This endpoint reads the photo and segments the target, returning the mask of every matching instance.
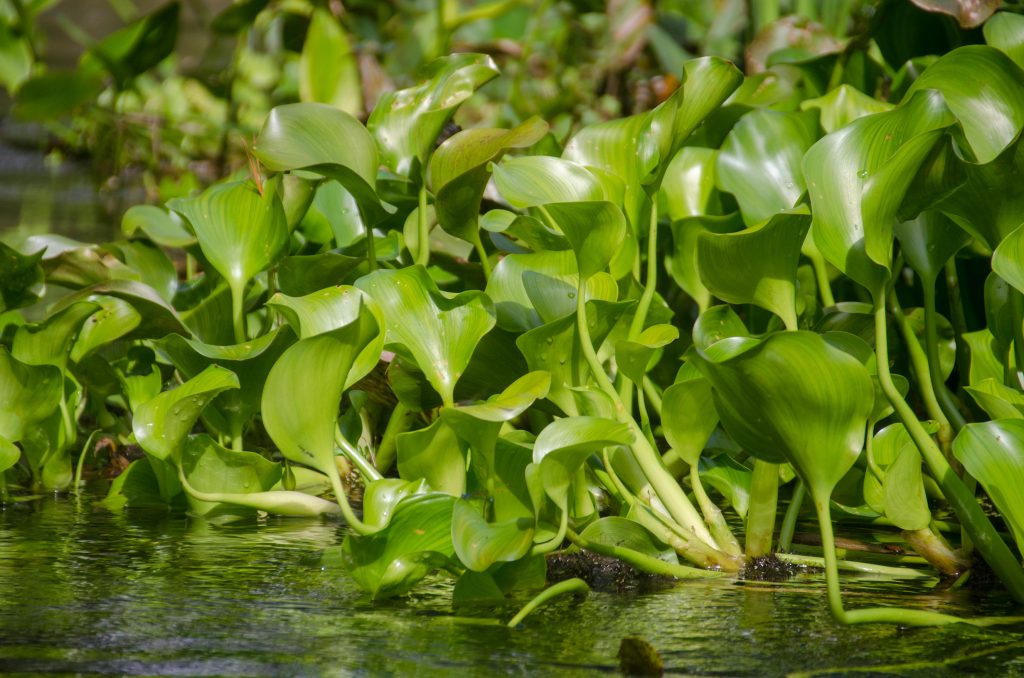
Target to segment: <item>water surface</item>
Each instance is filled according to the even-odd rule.
[[[728,579],[684,583],[656,592],[619,594],[593,592],[584,598],[558,600],[531,616],[517,629],[475,626],[450,619],[450,583],[440,579],[407,598],[376,605],[368,603],[342,570],[321,567],[320,553],[343,538],[344,528],[338,522],[300,519],[269,519],[219,526],[178,514],[135,511],[110,513],[90,495],[79,500],[49,497],[0,509],[0,673],[62,674],[307,676],[336,675],[588,675],[619,672],[616,654],[622,636],[642,635],[661,652],[669,675],[768,676],[815,670],[821,675],[1024,675],[1024,626],[978,629],[963,625],[929,629],[905,629],[882,625],[843,628],[831,621],[819,574],[806,574],[782,584],[741,583]],[[1003,596],[967,591],[935,593],[920,585],[861,578],[847,581],[845,595],[847,606],[898,603],[963,615],[1022,613]],[[521,600],[504,609],[464,610],[458,613],[510,618]]]

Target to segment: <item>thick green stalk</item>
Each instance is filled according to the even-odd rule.
[[[345,520],[354,531],[361,535],[367,535],[377,531],[377,528],[367,524],[360,520],[355,514],[348,500],[347,495],[341,482],[340,475],[336,466],[331,464],[327,470],[327,474],[330,479],[332,486],[336,496],[336,501]]]
[[[244,285],[230,285],[234,339],[236,344],[241,344],[246,341],[246,337],[244,311]]]
[[[791,547],[796,524],[806,493],[806,487],[802,480],[797,478],[786,513],[785,514],[780,529],[778,545],[778,551],[783,552],[788,551]]]
[[[698,466],[695,464],[690,467],[690,474],[691,486],[695,497],[713,536],[723,551],[731,555],[739,556],[743,553],[738,542],[726,523],[723,513],[710,499],[706,493],[700,480]]]
[[[530,601],[508,622],[507,627],[512,628],[518,626],[523,620],[527,616],[540,606],[552,599],[561,595],[586,593],[590,590],[588,585],[582,579],[572,578],[553,585],[544,590]]]
[[[722,576],[723,572],[692,567],[670,562],[630,549],[618,546],[588,541],[572,530],[568,530],[567,535],[570,541],[581,549],[585,549],[601,555],[616,558],[643,572],[682,579],[713,578]]]
[[[386,473],[390,468],[396,459],[397,449],[396,441],[399,434],[408,430],[413,414],[399,401],[395,406],[389,419],[377,450],[375,461],[376,469],[382,473]]]
[[[478,232],[474,244],[475,251],[476,251],[480,260],[482,270],[484,274],[485,281],[489,281],[491,277],[492,271],[488,256]]]
[[[359,452],[357,448],[353,445],[336,429],[335,434],[335,442],[338,447],[344,454],[356,467],[367,482],[381,479],[384,476]]]
[[[966,319],[963,308],[955,257],[945,263],[944,270],[950,315],[949,319],[953,327],[956,340],[956,363],[959,374],[965,376],[969,374],[969,353],[966,342],[962,338],[968,331]]]
[[[952,469],[939,448],[925,430],[909,406],[896,389],[889,371],[885,309],[883,299],[876,299],[874,305],[876,362],[879,381],[883,391],[921,453],[931,473],[976,547],[1016,601],[1024,603],[1024,571],[1009,548],[999,535],[984,513],[972,494]]]
[[[815,252],[808,256],[811,262],[812,268],[814,272],[819,294],[823,305],[827,307],[835,305],[835,301],[831,290],[830,281],[828,274],[827,264],[824,258],[820,253]]]
[[[939,404],[953,429],[954,433],[958,433],[967,423],[957,404],[953,395],[949,390],[940,372],[940,364],[938,356],[938,340],[935,284],[924,285],[925,350],[933,388]]]
[[[745,555],[749,558],[765,556],[772,552],[772,542],[777,511],[779,468],[778,464],[756,459],[754,463],[750,492],[750,499],[746,520]]]
[[[650,216],[648,229],[646,271],[643,290],[637,304],[627,335],[628,341],[635,341],[642,331],[656,290],[657,282],[657,266],[658,262],[657,247],[658,212],[655,200],[650,200]],[[632,391],[633,385],[629,379],[623,378],[619,393],[627,412],[632,411]],[[637,384],[637,388],[643,385]]]
[[[418,197],[417,224],[418,244],[418,250],[414,263],[426,267],[429,263],[430,254],[429,233],[429,225],[427,215],[427,190],[425,182],[421,182]]]
[[[936,579],[932,573],[919,569],[884,565],[837,558],[836,563],[838,571],[843,571],[879,575],[904,579]],[[825,559],[819,556],[800,554],[780,553],[776,555],[783,561],[803,566],[820,568],[825,569]]]

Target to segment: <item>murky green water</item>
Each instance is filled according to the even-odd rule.
[[[87,498],[50,498],[0,509],[0,673],[295,676],[344,675],[586,675],[617,672],[616,650],[623,635],[642,635],[661,651],[669,675],[769,676],[816,669],[832,676],[878,666],[867,675],[1024,675],[1024,626],[983,629],[962,626],[909,630],[886,626],[839,628],[827,614],[821,577],[810,573],[784,584],[744,584],[729,580],[692,582],[652,593],[617,594],[591,593],[585,598],[559,600],[526,619],[521,628],[481,627],[450,620],[449,589],[440,582],[408,598],[379,605],[369,604],[342,571],[320,567],[321,550],[340,541],[344,528],[337,522],[289,519],[217,526],[182,515],[142,512],[112,513]],[[1003,598],[968,592],[930,594],[921,586],[859,579],[846,586],[848,606],[896,602],[965,615],[1022,613]],[[506,609],[472,612],[511,617],[515,604]],[[882,665],[917,663],[883,670]]]

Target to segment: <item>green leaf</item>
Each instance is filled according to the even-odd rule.
[[[153,68],[171,54],[177,41],[180,9],[180,2],[170,2],[150,14],[108,35],[82,55],[80,71],[84,73],[94,71],[96,65],[102,66],[114,76],[119,89],[126,89],[133,78]]]
[[[386,343],[411,356],[446,405],[453,402],[455,385],[466,369],[478,343],[495,325],[495,314],[492,302],[480,291],[469,291],[454,295],[441,292],[423,267],[417,266],[399,270],[377,271],[357,280],[355,284],[378,304],[386,320]]]
[[[922,277],[922,285],[934,285],[946,262],[970,241],[970,236],[949,219],[937,211],[927,211],[922,213],[915,219],[897,224],[894,228],[894,234],[900,242],[902,253],[908,264]]]
[[[483,54],[461,53],[437,59],[426,66],[419,76],[420,84],[407,89],[386,93],[381,96],[369,118],[367,125],[376,140],[381,152],[381,162],[400,176],[414,177],[414,172],[425,172],[427,160],[438,136],[457,108],[480,87],[498,75],[498,69],[491,57]]]
[[[206,422],[213,425],[219,433],[240,439],[244,428],[259,411],[265,381],[272,367],[285,350],[295,341],[295,334],[288,328],[280,328],[243,344],[220,346],[213,345],[171,334],[156,342],[156,346],[166,355],[186,379],[196,376],[213,364],[231,371],[238,377],[239,389],[222,393],[215,398],[204,416]]]
[[[627,518],[616,516],[607,516],[588,525],[580,534],[583,540],[594,543],[618,547],[671,563],[678,563],[678,559],[674,550],[656,538],[645,528],[640,524]]]
[[[383,478],[370,482],[365,488],[363,498],[363,519],[365,523],[378,529],[385,527],[390,521],[393,512],[398,504],[407,497],[424,494],[430,490],[424,480],[408,481],[396,478]]]
[[[993,419],[1024,418],[1024,394],[1017,390],[1004,385],[1001,378],[993,378],[989,377],[965,387],[977,404]]]
[[[761,341],[748,338],[726,339],[695,353],[696,364],[713,385],[716,408],[727,433],[748,452],[768,461],[777,461],[780,454],[793,465],[817,500],[826,501],[832,490],[857,459],[863,445],[866,422],[874,403],[874,388],[868,371],[858,359],[832,346],[816,333],[799,331],[776,333]]]
[[[346,385],[365,375],[355,371],[358,357],[365,347],[379,335],[379,328],[371,313],[359,313],[351,323],[336,329],[300,340],[288,348],[271,369],[264,386],[261,405],[264,427],[283,455],[290,460],[307,465],[328,475],[335,474],[335,432],[340,400]]]
[[[385,528],[369,536],[348,535],[341,547],[345,566],[358,585],[369,593],[372,599],[376,600],[405,593],[434,569],[447,565],[455,553],[451,537],[452,514],[456,499],[446,494],[426,494],[407,498],[399,503],[391,520]]]
[[[973,332],[966,333],[961,336],[967,345],[970,355],[968,382],[971,386],[977,386],[987,379],[991,379],[1002,384],[1004,371],[1002,359],[997,351],[998,343],[987,328]]]
[[[540,466],[540,477],[545,493],[562,511],[567,510],[570,481],[589,456],[607,447],[617,445],[630,445],[633,441],[633,434],[625,424],[607,419],[585,416],[576,416],[556,420],[544,428],[538,436],[533,446],[533,461]]]
[[[485,571],[494,563],[515,561],[526,555],[533,545],[533,520],[523,517],[502,521],[488,522],[481,513],[480,504],[461,499],[457,499],[453,510],[451,527],[453,544],[456,555],[468,569],[479,572]]]
[[[397,449],[397,465],[400,477],[407,481],[425,480],[430,490],[460,497],[466,491],[466,463],[465,456],[456,433],[445,420],[438,418],[426,428],[399,434],[396,441]]]
[[[153,205],[134,205],[127,210],[122,218],[121,229],[124,235],[130,237],[135,235],[141,231],[149,240],[156,244],[164,247],[184,249],[196,243],[196,237],[186,229],[180,217],[175,213]]]
[[[694,147],[683,147],[675,156],[666,169],[661,186],[661,194],[665,200],[669,217],[675,222],[686,217],[706,215],[713,211],[720,211],[720,202],[716,187],[716,171],[718,151],[713,149]]]
[[[86,301],[79,301],[54,312],[41,323],[19,326],[15,333],[11,353],[14,357],[23,362],[34,365],[52,364],[64,371],[70,356],[71,348],[85,321],[101,307],[97,303]]]
[[[287,256],[282,259],[278,267],[278,284],[281,292],[294,297],[307,295],[336,284],[343,280],[365,262],[365,257],[351,256],[334,252],[325,252],[320,254],[303,256]]]
[[[141,323],[142,317],[130,303],[116,297],[93,295],[89,301],[98,305],[98,309],[85,319],[71,348],[69,356],[72,362],[78,363],[91,352],[128,334]]]
[[[932,520],[924,489],[920,454],[903,424],[892,424],[874,436],[872,451],[877,464],[886,471],[881,485],[884,514],[899,528],[905,530],[920,530],[926,528]]]
[[[696,464],[704,448],[718,424],[718,415],[713,402],[711,384],[706,378],[696,378],[675,383],[665,390],[662,396],[662,425],[665,438],[673,450],[689,465]]]
[[[828,261],[877,296],[888,279],[892,245],[892,224],[915,175],[954,120],[940,94],[934,91],[921,91],[891,111],[863,117],[828,135],[811,147],[804,158],[803,169],[813,208],[813,242]]]
[[[992,270],[1020,292],[1024,293],[1024,222],[1022,224],[1006,236],[994,251],[992,257]]]
[[[313,13],[303,46],[299,64],[299,95],[302,102],[320,102],[334,106],[353,116],[360,116],[363,110],[362,89],[356,57],[345,30],[328,10],[316,8]]]
[[[21,455],[21,450],[15,444],[4,437],[0,435],[0,474],[2,474],[10,468],[14,466],[19,460]]]
[[[178,387],[163,392],[142,404],[134,414],[132,421],[132,429],[138,443],[147,453],[160,460],[177,459],[184,441],[206,406],[221,392],[239,387],[238,377],[231,371],[216,365],[211,365],[194,377]]]
[[[986,22],[982,27],[986,42],[990,45],[999,49],[1012,59],[1020,68],[1024,68],[1024,16],[1008,12],[999,12]]]
[[[701,313],[694,326],[692,332],[694,345],[702,351],[722,339],[733,337],[746,337],[750,334],[743,322],[731,307],[726,305],[718,305],[710,308]]]
[[[1009,526],[1019,549],[1024,542],[1024,495],[1018,490],[1024,482],[1024,419],[1010,419],[969,424],[962,429],[953,443],[953,453],[969,473],[980,482]]]
[[[615,348],[616,364],[625,376],[636,384],[641,384],[646,373],[656,365],[661,356],[661,349],[679,338],[679,330],[674,326],[666,324],[657,324],[645,328],[634,341],[625,340],[617,342]]]
[[[169,207],[189,220],[196,234],[202,252],[217,272],[226,279],[233,292],[240,297],[245,285],[258,273],[276,261],[287,243],[288,233],[285,215],[277,192],[278,182],[267,182],[262,195],[251,181],[216,184],[196,198],[171,200]]]
[[[0,82],[9,94],[14,94],[22,83],[30,76],[34,60],[28,39],[24,36],[18,34],[7,25],[3,25],[0,29]]]
[[[581,277],[586,279],[606,269],[620,250],[626,235],[627,224],[621,211],[611,202],[592,202],[554,203],[546,205],[545,209],[569,241],[576,256],[578,270]]]
[[[52,414],[60,404],[63,393],[63,379],[60,369],[49,364],[33,365],[18,360],[9,353],[6,347],[0,345],[0,436],[11,443],[21,440],[28,430]]]
[[[720,454],[715,456],[704,456],[699,459],[699,473],[702,483],[712,487],[726,498],[730,505],[741,518],[745,520],[749,511],[751,488],[753,481],[753,472],[727,454]]]
[[[0,312],[30,305],[40,298],[45,290],[45,274],[40,263],[43,257],[44,249],[30,255],[24,255],[0,242]]]
[[[166,496],[162,491],[160,476],[167,464],[152,457],[146,457],[134,461],[114,479],[102,504],[112,511],[120,511],[127,507],[166,508],[173,496]],[[179,485],[174,494],[180,493]]]
[[[13,115],[20,120],[33,121],[58,120],[70,114],[78,108],[95,101],[105,87],[101,74],[85,72],[78,70],[70,71],[50,70],[29,78],[22,83],[18,91],[13,108]]]
[[[746,224],[752,226],[796,205],[806,188],[800,164],[804,154],[818,138],[817,124],[813,117],[807,114],[779,112],[768,109],[758,109],[742,117],[726,138],[717,157],[717,177],[720,188],[733,194],[738,202]]]
[[[490,176],[490,164],[498,161],[509,149],[530,147],[544,136],[549,127],[539,118],[533,117],[512,130],[496,129],[475,129],[459,132],[444,142],[433,154],[430,162],[429,183],[436,196],[435,202],[438,224],[450,234],[471,243],[478,243],[480,238],[477,224],[481,201]]]
[[[231,494],[248,494],[268,491],[280,480],[282,471],[280,464],[274,463],[255,453],[229,450],[219,445],[208,436],[204,434],[191,436],[186,440],[182,449],[181,462],[182,471],[191,487],[204,493]],[[200,515],[206,515],[216,508],[216,504],[195,499],[190,496],[193,511]]]
[[[820,110],[820,124],[825,133],[831,133],[864,116],[888,111],[894,108],[892,104],[875,99],[848,84],[843,84],[818,98],[804,100],[800,105],[801,111],[816,108]]]
[[[143,283],[130,280],[110,280],[92,285],[62,297],[51,309],[51,316],[83,301],[93,303],[88,300],[95,296],[115,297],[130,304],[141,315],[141,322],[125,339],[161,337],[169,333],[192,334],[172,306],[165,301],[155,289]]]
[[[607,194],[599,179],[589,170],[582,165],[568,160],[546,156],[524,156],[513,158],[507,158],[492,168],[495,185],[503,198],[512,206],[519,209],[552,203],[589,202],[607,200]]]
[[[793,211],[777,214],[762,226],[738,233],[726,234],[700,233],[697,239],[697,260],[702,282],[712,294],[730,303],[739,304],[755,304],[781,317],[789,329],[797,329],[796,302],[796,279],[801,247],[812,221],[805,207]]]
[[[923,72],[912,84],[906,96],[909,100],[917,91],[936,90],[941,93],[949,108],[960,123],[968,147],[962,150],[980,164],[990,163],[1016,140],[1024,123],[1024,71],[1003,53],[994,48],[982,45],[968,45],[954,50],[943,56]]]
[[[711,295],[700,279],[697,258],[697,239],[702,232],[721,233],[730,233],[742,231],[743,223],[738,212],[723,216],[696,216],[679,219],[671,223],[673,246],[670,254],[665,261],[666,268],[674,280],[697,304],[702,313],[711,302]]]

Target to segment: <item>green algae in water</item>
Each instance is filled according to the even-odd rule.
[[[1024,626],[982,630],[964,625],[908,630],[882,624],[843,628],[830,618],[821,574],[805,573],[783,583],[739,582],[727,578],[687,582],[648,592],[600,593],[557,600],[529,616],[518,629],[464,623],[453,615],[511,615],[524,601],[511,601],[506,610],[450,609],[451,582],[441,578],[407,598],[371,605],[342,570],[322,566],[319,554],[342,539],[345,527],[332,520],[271,518],[218,526],[179,514],[146,511],[108,512],[87,492],[80,501],[52,497],[5,507],[0,513],[0,673],[99,673],[137,675],[471,675],[517,674],[568,675],[619,674],[618,647],[623,637],[641,636],[660,652],[667,674],[751,676],[877,673],[912,675],[972,673],[1003,675],[1024,673]],[[872,578],[848,578],[843,589],[851,606],[900,604],[967,616],[1020,613],[1005,595],[969,590],[935,593],[918,583]]]

